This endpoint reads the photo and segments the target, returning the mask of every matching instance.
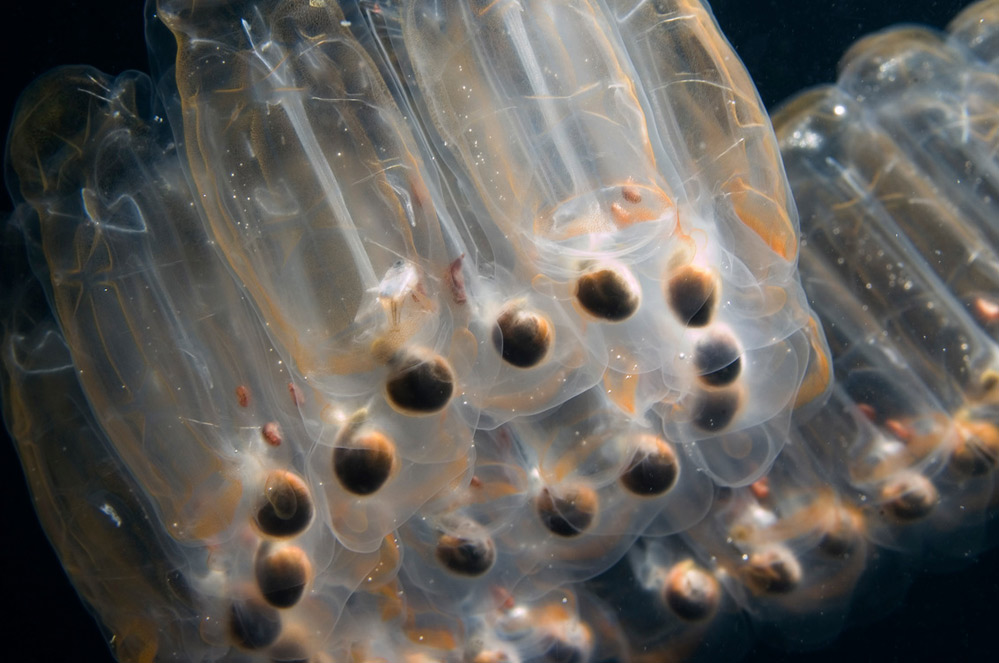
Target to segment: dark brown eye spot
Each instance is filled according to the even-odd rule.
[[[495,347],[501,354],[503,360],[512,365],[522,368],[528,368],[539,364],[548,353],[554,338],[554,330],[546,318],[536,313],[514,306],[506,309],[499,315],[493,333],[493,342]]]
[[[249,650],[255,650],[265,648],[275,642],[281,634],[282,627],[280,615],[276,609],[257,599],[249,599],[232,602],[229,613],[229,632],[233,642],[238,647]]]
[[[556,494],[547,488],[543,489],[536,499],[536,508],[542,522],[549,531],[562,537],[575,537],[590,527],[597,513],[598,500],[595,491],[587,486],[580,485],[560,488]]]
[[[794,554],[788,549],[782,546],[775,546],[749,554],[746,565],[742,570],[742,576],[745,584],[758,594],[786,594],[790,592],[800,583],[802,576],[802,570],[800,564]]]
[[[731,389],[726,390],[710,391],[702,392],[695,401],[695,407],[693,423],[698,428],[707,432],[718,432],[729,426],[737,414],[740,406],[739,392]]]
[[[637,286],[616,269],[606,268],[584,274],[577,279],[575,295],[578,302],[585,310],[596,318],[612,322],[619,322],[628,319],[638,310],[641,297]]]
[[[280,538],[285,538],[297,535],[307,529],[311,522],[314,509],[309,489],[301,478],[290,472],[282,470],[275,470],[268,475],[265,483],[262,498],[259,502],[254,517],[254,522],[259,530],[265,535]]]
[[[285,608],[295,605],[302,598],[311,570],[311,565],[304,551],[294,546],[283,547],[275,550],[265,544],[258,552],[255,568],[255,575],[258,587],[265,600],[274,607]]]
[[[419,415],[437,412],[446,407],[454,392],[454,375],[450,366],[441,356],[433,355],[424,357],[416,354],[406,354],[403,358],[393,361],[391,367],[391,372],[386,383],[386,392],[389,403],[402,413]]]
[[[699,379],[707,386],[715,387],[728,386],[737,380],[741,373],[741,350],[735,338],[728,334],[715,334],[697,343],[694,353],[694,362],[699,374]]]
[[[379,490],[388,479],[395,464],[396,453],[394,444],[388,437],[377,431],[370,431],[351,436],[342,446],[335,448],[333,454],[333,472],[341,486],[347,491],[360,496],[369,495]]]
[[[882,487],[880,494],[883,501],[882,508],[885,514],[896,520],[903,522],[910,522],[924,518],[929,515],[939,501],[939,492],[932,482],[921,474],[914,473],[904,475],[890,481]]]
[[[717,305],[719,290],[716,277],[710,272],[704,269],[692,266],[684,266],[674,271],[667,281],[666,295],[667,303],[681,323],[689,327],[704,327],[710,323]]]
[[[675,451],[666,441],[651,435],[646,435],[636,451],[629,466],[620,477],[621,483],[632,493],[642,496],[660,495],[668,491],[676,482],[679,472],[678,460]]]
[[[838,508],[829,522],[824,525],[822,535],[816,547],[831,558],[844,558],[852,554],[860,542],[859,521],[855,514],[843,508]]]
[[[441,534],[436,549],[436,557],[443,566],[456,574],[466,576],[480,576],[487,572],[494,564],[496,557],[495,546],[489,536],[476,537],[448,534]]]
[[[663,591],[663,597],[669,609],[681,619],[692,622],[707,619],[715,613],[720,602],[721,594],[719,582],[712,574],[696,565],[693,561],[687,560],[677,564],[670,569]]]
[[[957,442],[951,455],[950,463],[959,472],[967,476],[977,477],[985,475],[995,469],[999,463],[999,428],[987,421],[977,420],[958,422],[955,427],[958,437]]]

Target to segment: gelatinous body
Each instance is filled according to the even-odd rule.
[[[706,9],[694,0],[513,2],[247,3],[162,1],[148,12],[157,80],[130,72],[115,79],[83,66],[56,70],[30,87],[19,104],[6,153],[17,208],[4,249],[33,269],[13,272],[5,292],[4,414],[32,476],[43,520],[74,534],[56,548],[109,631],[120,660],[640,661],[742,655],[754,631],[767,641],[813,647],[839,632],[863,573],[878,572],[882,550],[970,550],[992,506],[998,444],[994,254],[988,229],[990,67],[932,35],[857,46],[839,87],[794,103],[780,117],[778,143],[755,89]],[[953,92],[924,109],[926,72],[937,66]],[[935,189],[946,165],[966,163],[967,188]],[[782,148],[804,218],[801,236],[780,153]],[[69,520],[57,495],[76,495],[82,515]],[[698,649],[723,633],[725,647]]]

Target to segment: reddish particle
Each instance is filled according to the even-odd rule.
[[[973,310],[979,320],[986,323],[993,323],[999,320],[999,303],[982,297],[977,297],[974,301],[973,306]]]
[[[887,419],[884,423],[886,429],[901,441],[907,443],[913,439],[914,433],[911,427],[905,423],[896,419]]]
[[[305,402],[305,396],[303,391],[293,382],[288,382],[288,388],[293,404],[300,408]]]
[[[243,408],[247,408],[250,404],[251,396],[249,388],[244,385],[241,385],[237,387],[235,392],[238,405]]]
[[[451,292],[452,298],[456,304],[466,304],[467,298],[465,287],[465,283],[462,271],[462,266],[464,255],[463,254],[449,264],[448,272],[446,279]]]
[[[639,189],[633,186],[627,185],[622,187],[621,192],[622,198],[628,202],[634,204],[638,204],[643,200]]]
[[[768,498],[770,494],[770,483],[768,477],[763,477],[750,485],[749,488],[751,493],[758,499],[763,500]]]
[[[631,214],[623,206],[616,202],[611,204],[611,213],[616,223],[620,226],[624,226],[629,224],[631,220]]]
[[[262,436],[266,443],[275,447],[282,445],[283,438],[279,424],[276,422],[272,421],[266,423],[262,428]]]
[[[516,601],[509,591],[499,586],[494,586],[490,588],[494,601],[498,609],[504,612],[508,612],[516,606]]]
[[[877,410],[872,406],[868,404],[864,403],[857,403],[857,408],[869,421],[876,422],[878,418]]]

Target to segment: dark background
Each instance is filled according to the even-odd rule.
[[[724,31],[740,53],[770,108],[798,89],[832,80],[839,55],[860,35],[906,20],[942,27],[964,3],[953,0],[895,0],[886,3],[867,0],[719,0],[712,4]],[[915,581],[902,604],[886,618],[845,631],[835,642],[816,652],[789,654],[759,645],[750,654],[751,661],[868,661],[984,660],[994,658],[999,590],[999,550],[972,561],[960,572],[935,575],[916,562]],[[93,618],[80,603],[37,524],[12,443],[0,440],[0,467],[3,471],[0,556],[0,591],[7,614],[0,618],[0,659],[15,661],[112,661]],[[7,127],[18,92],[40,74],[58,64],[89,64],[112,74],[131,68],[147,70],[140,0],[100,0],[85,2],[28,2],[8,3],[0,30],[3,102],[0,106],[0,126]],[[5,214],[12,204],[3,196],[0,209]]]

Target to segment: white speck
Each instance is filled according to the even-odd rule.
[[[100,511],[109,517],[114,523],[116,528],[120,528],[122,523],[121,519],[114,508],[108,503],[104,503],[100,508]]]

